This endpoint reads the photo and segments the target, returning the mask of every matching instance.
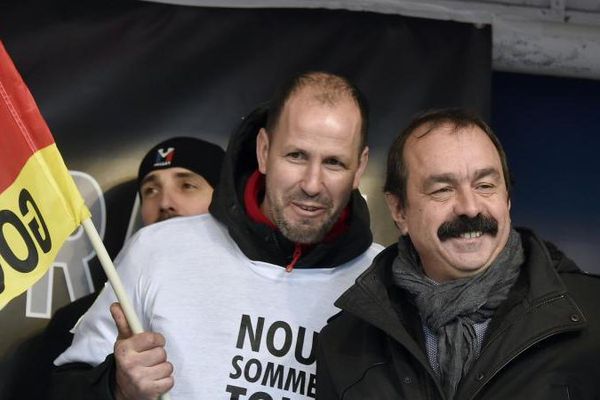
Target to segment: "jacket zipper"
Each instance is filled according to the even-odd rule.
[[[293,257],[291,261],[286,267],[286,272],[292,272],[292,271],[302,254],[302,245],[298,243],[296,243],[294,248]]]

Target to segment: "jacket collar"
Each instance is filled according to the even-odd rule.
[[[247,215],[253,221],[258,224],[262,224],[268,226],[274,231],[278,229],[274,223],[263,213],[260,204],[264,197],[266,177],[257,170],[249,178],[245,186],[243,199]],[[340,216],[334,225],[324,238],[323,242],[328,243],[332,243],[342,234],[348,230],[348,225],[349,207],[347,206],[342,211]],[[286,265],[286,271],[291,272],[303,255],[311,251],[315,246],[311,244],[294,243],[293,259]]]
[[[526,274],[527,289],[526,304],[532,307],[549,299],[559,297],[567,294],[567,290],[559,276],[558,272],[573,272],[578,270],[572,261],[567,258],[551,244],[544,243],[530,230],[518,227],[517,231],[521,234],[526,260],[522,267],[522,273]],[[372,323],[383,328],[390,322],[384,319],[378,313],[384,310],[394,312],[390,296],[390,290],[400,290],[391,284],[391,266],[397,254],[397,244],[393,244],[382,251],[373,261],[372,265],[357,279],[356,284],[340,297],[336,302],[337,306],[354,314],[368,316],[373,319]]]

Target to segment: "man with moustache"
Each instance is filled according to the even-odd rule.
[[[593,399],[600,394],[600,320],[598,311],[600,278],[582,273],[574,263],[554,246],[541,240],[530,230],[512,228],[510,214],[510,178],[505,154],[498,139],[482,120],[461,110],[447,109],[427,113],[416,118],[395,141],[389,151],[385,192],[391,214],[402,234],[398,243],[385,249],[375,260],[373,264],[336,303],[343,311],[324,328],[319,338],[317,399],[380,399]]]
[[[110,291],[100,296],[77,330],[73,346],[56,361],[62,366],[56,375],[55,399],[154,399],[171,389],[172,399],[310,399],[315,397],[315,335],[336,311],[332,302],[365,270],[381,247],[372,243],[367,206],[357,189],[368,160],[366,107],[357,89],[342,77],[315,71],[294,77],[277,93],[268,108],[260,108],[244,119],[238,131],[230,139],[219,186],[215,190],[209,215],[184,219],[175,219],[143,229],[131,241],[119,257],[118,267],[125,285],[133,295],[134,306],[147,332],[132,336],[121,310]]]

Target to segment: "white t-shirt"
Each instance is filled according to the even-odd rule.
[[[332,304],[370,264],[382,247],[374,243],[363,255],[337,268],[296,268],[289,274],[280,266],[249,260],[240,250],[222,225],[208,214],[196,217],[178,218],[144,228],[130,240],[118,257],[118,270],[145,330],[159,332],[165,336],[168,358],[174,365],[175,385],[171,392],[172,400],[207,399],[299,400],[315,398],[315,358],[314,339],[329,317],[339,311]],[[94,365],[101,363],[112,352],[116,336],[116,328],[109,312],[109,305],[116,300],[112,288],[106,287],[76,328],[72,346],[57,358],[56,365],[74,362],[84,362]]]

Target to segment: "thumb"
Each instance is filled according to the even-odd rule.
[[[110,309],[111,314],[116,325],[118,330],[118,339],[126,339],[134,335],[128,323],[124,313],[121,306],[118,302],[114,302],[116,303],[111,304]]]

